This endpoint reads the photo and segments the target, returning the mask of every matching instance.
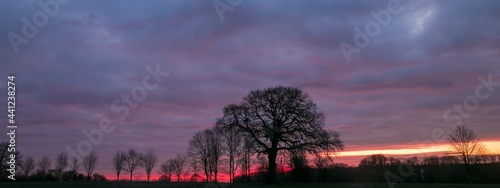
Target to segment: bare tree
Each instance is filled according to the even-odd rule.
[[[209,168],[210,152],[209,142],[205,132],[209,130],[207,129],[208,130],[197,132],[196,132],[192,139],[189,142],[188,156],[190,157],[192,161],[199,164],[202,168],[206,178],[207,183],[211,180],[211,176],[212,174]]]
[[[277,183],[276,174],[276,170],[277,166],[276,161],[277,155],[280,150],[292,151],[293,150],[302,150],[311,153],[318,153],[323,152],[333,153],[343,149],[343,143],[340,139],[339,133],[334,131],[328,131],[323,128],[325,119],[323,113],[318,111],[317,106],[308,94],[303,92],[298,88],[278,86],[276,87],[251,91],[243,100],[240,104],[231,104],[223,108],[224,116],[218,120],[216,124],[229,129],[235,128],[251,137],[255,142],[255,151],[267,155],[268,159],[268,183]]]
[[[55,163],[56,172],[58,176],[60,181],[64,180],[62,178],[63,171],[64,172],[68,165],[68,154],[64,152],[63,152],[59,154],[58,155],[56,159],[56,165]]]
[[[135,169],[142,166],[143,164],[143,155],[137,151],[133,149],[129,149],[128,153],[127,153],[125,161],[126,167],[127,172],[130,174],[130,181],[132,181],[132,179],[133,173]]]
[[[333,164],[333,158],[328,155],[315,154],[313,162],[315,166],[318,170],[319,174],[319,180],[323,182],[329,181],[328,180],[328,175],[329,177],[328,170],[329,172],[328,167]]]
[[[220,164],[220,157],[222,154],[222,140],[220,136],[217,132],[212,129],[207,129],[200,132],[195,133],[195,134],[189,143],[188,156],[193,160],[202,166],[207,182],[213,181],[217,181],[218,168]]]
[[[438,156],[428,156],[430,157],[425,157],[423,160],[423,164],[426,165],[440,165],[440,161]]]
[[[89,155],[83,157],[82,162],[82,166],[84,167],[85,171],[87,174],[88,179],[90,180],[94,170],[97,165],[99,161],[98,162],[98,157],[95,151],[90,152],[92,153],[87,154]]]
[[[233,183],[235,176],[238,165],[236,164],[238,157],[241,155],[242,151],[242,143],[244,136],[239,130],[235,128],[231,129],[224,129],[218,126],[217,129],[222,135],[224,139],[226,146],[228,154],[229,181]]]
[[[70,169],[75,172],[77,172],[79,168],[79,163],[77,158],[75,157],[73,157],[70,165]]]
[[[179,183],[180,179],[181,175],[182,175],[183,171],[186,161],[185,157],[179,154],[177,154],[173,161],[174,174],[177,176],[177,180]]]
[[[199,162],[198,164],[197,160],[193,160],[193,158],[189,157],[187,157],[187,159],[189,163],[191,170],[192,173],[190,179],[189,177],[189,181],[193,182],[197,181],[197,178],[200,177],[198,173],[199,171]]]
[[[114,168],[116,172],[117,176],[117,181],[121,180],[119,179],[121,171],[122,170],[125,168],[126,156],[125,152],[121,151],[119,151],[115,153],[112,160],[112,165]]]
[[[451,133],[449,135],[448,140],[450,144],[450,152],[459,156],[460,161],[463,165],[467,173],[470,182],[472,182],[472,173],[477,165],[481,162],[486,155],[487,151],[484,145],[480,141],[478,137],[475,132],[464,124],[460,124],[453,128]]]
[[[217,179],[218,177],[219,167],[221,163],[221,158],[224,153],[223,142],[222,136],[221,136],[219,132],[214,130],[215,129],[211,129],[212,131],[208,134],[210,150],[210,157],[211,155],[210,162],[210,166],[211,170],[213,173],[214,177],[213,181],[215,182],[219,181]]]
[[[157,156],[154,152],[155,151],[150,150],[144,155],[143,160],[144,167],[147,175],[147,181],[149,181],[151,173],[153,169],[156,165],[158,161],[158,157]]]
[[[1,142],[0,145],[0,175],[3,175],[4,171],[8,168],[7,163],[9,156],[8,147],[8,143],[6,142]]]
[[[24,172],[24,174],[26,177],[27,178],[31,172],[35,169],[35,162],[34,158],[30,157],[27,157],[27,158],[23,160],[21,166]]]
[[[174,174],[174,159],[169,159],[160,165],[160,174],[164,180],[170,182],[173,174]]]
[[[458,157],[452,156],[443,156],[441,157],[440,158],[440,164],[446,165],[457,164],[458,159],[456,158]]]
[[[242,155],[241,156],[238,162],[240,163],[242,174],[246,181],[249,181],[249,177],[251,172],[252,160],[253,151],[252,150],[254,143],[254,142],[251,138],[247,137],[245,137],[243,141]]]
[[[376,167],[378,168],[388,165],[388,158],[381,154],[373,154],[371,155],[366,157],[361,160],[358,166],[361,167]]]
[[[313,162],[316,168],[321,170],[324,169],[325,169],[332,164],[333,160],[330,156],[326,155],[316,154],[315,153]]]
[[[43,174],[47,173],[50,168],[51,164],[51,161],[49,157],[47,156],[45,156],[41,158],[38,162],[39,169]]]
[[[68,165],[68,157],[67,153],[63,152],[59,154],[58,155],[56,159],[56,170],[64,171]]]

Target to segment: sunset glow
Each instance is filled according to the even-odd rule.
[[[339,152],[338,155],[339,157],[358,156],[365,156],[373,154],[396,155],[422,154],[432,153],[445,154],[449,149],[448,145],[442,144],[444,145],[435,145],[424,147],[413,146],[409,146],[406,148],[384,149],[364,150],[351,151],[347,151]],[[500,154],[500,141],[485,141],[487,142],[482,142],[491,154]]]
[[[74,179],[75,172],[99,179],[103,175],[112,180],[127,162],[120,178],[137,180],[158,179],[162,169],[165,174],[186,172],[182,179],[187,179],[193,171],[211,181],[211,173],[218,173],[220,181],[227,181],[243,168],[245,173],[268,170],[268,180],[276,180],[274,161],[288,168],[300,169],[303,161],[323,172],[326,167],[350,166],[347,170],[360,169],[384,157],[374,156],[364,159],[360,168],[355,168],[364,157],[376,154],[397,158],[440,156],[426,159],[425,165],[440,163],[455,165],[461,151],[450,152],[450,140],[460,143],[452,136],[457,127],[463,126],[473,142],[479,139],[491,155],[500,154],[500,0],[448,0],[436,1],[414,0],[315,0],[215,0],[209,1],[197,0],[90,0],[80,1],[58,0],[0,0],[0,50],[0,136],[4,158],[10,170],[7,174],[45,179],[46,174],[63,179],[62,174]],[[374,174],[372,179],[333,177],[327,181],[384,181]],[[333,162],[321,159],[311,160],[320,151],[333,157]],[[464,168],[469,171],[446,175],[450,179],[461,181],[456,174],[471,175],[470,168]],[[500,172],[483,170],[493,176],[483,178],[493,181]],[[466,159],[487,163],[475,157],[463,157],[464,166],[470,164]],[[354,170],[345,174],[364,176],[364,172]],[[432,181],[448,183],[443,178],[433,177]],[[490,163],[496,165],[496,156],[488,156]],[[482,157],[484,148],[480,147],[477,155]]]

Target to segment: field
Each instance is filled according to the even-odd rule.
[[[8,183],[4,182],[0,183],[0,187],[17,188],[262,188],[337,188],[389,188],[388,184],[380,183],[316,183],[294,184],[273,185],[259,184],[224,184],[216,185],[218,184],[195,183],[177,183],[155,182],[61,182],[63,183],[55,182],[12,182]],[[396,184],[394,188],[498,188],[500,185],[496,184]]]

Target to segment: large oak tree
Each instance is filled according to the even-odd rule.
[[[251,91],[243,100],[240,104],[230,104],[224,107],[223,112],[223,117],[217,120],[217,125],[230,129],[236,129],[242,132],[255,141],[255,151],[267,155],[268,159],[268,183],[277,183],[276,174],[276,158],[279,151],[282,150],[290,151],[299,150],[311,153],[319,153],[323,152],[332,153],[343,149],[343,142],[340,140],[338,132],[328,130],[324,130],[325,120],[323,113],[318,110],[317,106],[308,94],[295,87],[290,87],[279,86]]]

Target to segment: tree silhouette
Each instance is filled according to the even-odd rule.
[[[241,167],[242,175],[245,181],[249,181],[250,176],[251,172],[251,168],[252,162],[251,158],[252,158],[254,142],[250,137],[244,137],[243,140],[241,156],[238,162],[239,163]]]
[[[8,168],[7,162],[10,154],[9,155],[8,148],[8,143],[6,142],[1,142],[0,145],[0,175],[2,175],[2,177],[5,177],[6,171]]]
[[[143,165],[143,155],[135,150],[134,149],[130,149],[127,154],[125,159],[126,169],[129,172],[130,176],[130,181],[132,181],[132,178],[134,170],[139,167]]]
[[[469,179],[470,184],[472,181],[472,173],[476,165],[482,161],[486,155],[486,150],[485,146],[481,143],[478,137],[475,132],[464,124],[460,124],[453,128],[451,133],[449,135],[448,140],[450,144],[450,152],[459,156],[459,159],[466,171]]]
[[[333,164],[333,159],[329,156],[324,156],[320,154],[315,154],[314,157],[313,161],[314,165],[317,169],[319,173],[319,181],[321,181],[323,182],[327,181],[329,175],[328,174],[328,167]]]
[[[220,135],[218,131],[211,129],[213,131],[210,131],[208,135],[210,150],[210,156],[211,156],[209,164],[210,164],[211,172],[212,170],[214,177],[213,181],[217,183],[219,168],[220,163],[221,165],[221,159],[220,159],[224,153],[224,149],[222,144],[223,140],[221,135]]]
[[[34,170],[36,165],[35,166],[35,162],[34,158],[30,157],[27,157],[27,158],[23,160],[21,166],[24,172],[24,174],[26,177],[27,178],[29,176],[30,172]]]
[[[390,164],[387,162],[389,162],[388,158],[381,154],[373,154],[362,159],[359,164],[358,166],[361,167],[375,167],[375,168],[384,166]]]
[[[216,127],[217,131],[219,131],[224,139],[224,143],[226,144],[228,160],[229,180],[229,182],[233,182],[234,180],[238,164],[236,163],[238,158],[241,154],[243,149],[243,141],[244,135],[237,129],[224,129],[220,127]]]
[[[310,174],[309,168],[308,161],[304,152],[300,150],[298,151],[294,151],[289,153],[289,165],[292,169],[291,172],[291,176],[294,182],[306,182],[310,181]]]
[[[174,159],[170,159],[164,162],[160,165],[160,172],[161,178],[162,180],[170,182],[174,173],[175,164]]]
[[[99,161],[98,162],[98,157],[95,151],[90,152],[92,153],[87,154],[89,155],[83,157],[82,162],[82,166],[84,167],[85,171],[87,174],[88,179],[90,180],[92,176],[93,172]]]
[[[76,172],[78,171],[79,167],[78,159],[75,157],[73,157],[70,165],[70,170]]]
[[[117,176],[117,181],[119,181],[120,174],[123,169],[125,168],[126,156],[125,152],[121,151],[117,151],[113,156],[112,161],[112,165],[116,172]]]
[[[143,160],[144,167],[147,175],[147,181],[149,181],[152,170],[156,165],[158,161],[158,156],[153,152],[155,151],[150,150],[144,155]]]
[[[440,161],[438,156],[428,156],[430,157],[425,157],[423,160],[423,164],[426,165],[440,165]]]
[[[58,155],[56,159],[56,163],[55,166],[57,175],[60,181],[63,181],[63,177],[62,176],[65,169],[68,165],[68,157],[67,153],[63,152]]]
[[[49,157],[47,156],[43,156],[38,162],[39,169],[42,173],[43,174],[47,173],[50,168],[52,163]]]
[[[255,90],[250,92],[243,100],[240,104],[231,104],[224,107],[223,112],[223,117],[217,120],[217,124],[228,129],[236,128],[240,131],[245,133],[255,141],[255,152],[266,154],[268,158],[268,183],[277,183],[276,174],[276,159],[278,151],[283,150],[291,151],[294,150],[301,150],[311,153],[329,152],[331,153],[343,149],[343,143],[339,137],[339,133],[334,131],[328,131],[323,128],[325,119],[323,113],[319,112],[316,105],[307,93],[302,92],[299,88],[278,86],[261,90]]]
[[[180,181],[180,178],[183,172],[183,171],[186,161],[183,155],[177,154],[173,161],[174,174],[177,176],[177,181]]]
[[[189,142],[188,156],[195,162],[202,166],[207,182],[213,181],[217,181],[218,168],[220,164],[220,158],[222,155],[222,139],[218,132],[213,129],[206,129],[203,131],[197,132]]]

